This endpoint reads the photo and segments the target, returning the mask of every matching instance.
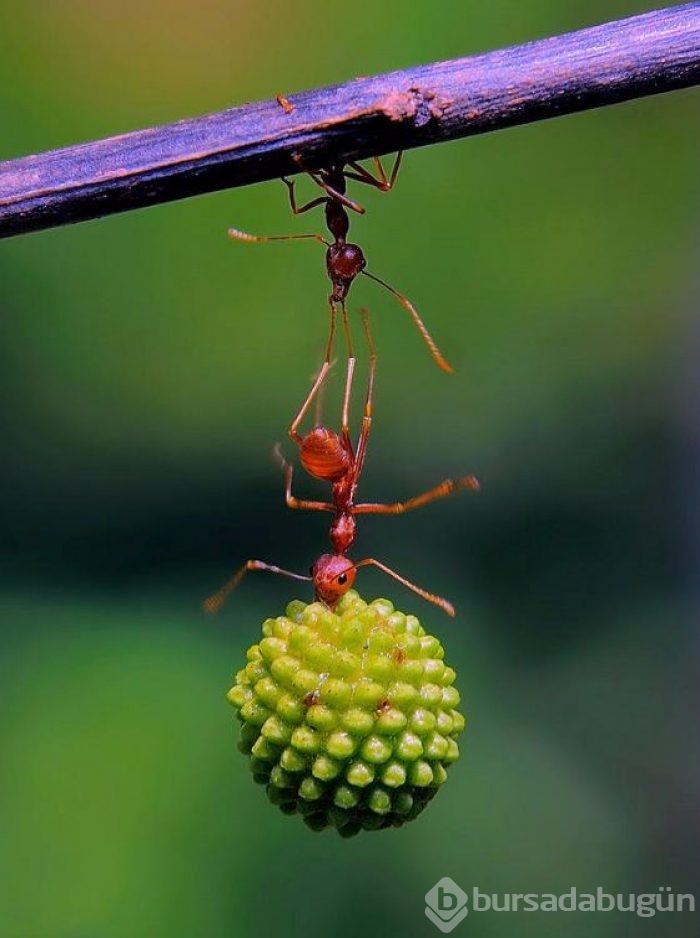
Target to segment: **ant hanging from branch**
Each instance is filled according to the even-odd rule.
[[[389,503],[355,503],[354,499],[365,459],[372,422],[372,410],[376,355],[370,330],[368,312],[362,309],[361,314],[370,353],[367,389],[361,429],[356,448],[352,443],[349,428],[349,411],[355,360],[348,358],[340,433],[318,425],[302,437],[298,429],[312,400],[308,398],[288,429],[289,436],[299,447],[301,464],[311,476],[331,484],[332,502],[299,499],[292,494],[293,467],[277,452],[284,472],[286,505],[290,508],[333,512],[334,516],[330,529],[330,539],[334,553],[321,555],[312,566],[310,576],[302,576],[258,560],[248,560],[219,591],[204,602],[204,609],[215,613],[249,570],[262,570],[313,583],[315,599],[334,609],[339,600],[353,586],[357,569],[370,565],[375,566],[426,600],[436,605],[451,616],[455,615],[454,607],[448,601],[421,588],[373,557],[353,563],[346,555],[355,540],[356,524],[355,516],[362,514],[401,514],[445,497],[463,488],[478,490],[478,481],[471,475],[452,480],[446,480],[429,490],[403,502]]]
[[[366,261],[361,246],[346,241],[350,223],[347,208],[362,215],[366,209],[346,196],[347,180],[353,180],[373,187],[383,192],[389,192],[395,184],[402,158],[399,151],[389,177],[385,172],[380,157],[374,157],[377,177],[357,162],[338,162],[317,170],[306,169],[299,154],[292,154],[292,160],[326,193],[300,206],[296,204],[294,181],[282,176],[282,180],[287,187],[292,213],[299,215],[321,205],[325,206],[326,224],[333,238],[330,242],[319,234],[300,234],[276,236],[253,235],[235,228],[230,228],[228,234],[232,239],[258,243],[293,240],[314,240],[326,246],[326,266],[332,289],[328,299],[330,311],[330,328],[324,363],[316,383],[309,396],[313,397],[330,367],[335,334],[337,311],[341,311],[348,347],[348,355],[352,357],[348,326],[346,301],[350,287],[360,273],[378,283],[393,294],[412,318],[437,365],[450,374],[453,370],[438,348],[410,300],[382,279],[366,270]]]

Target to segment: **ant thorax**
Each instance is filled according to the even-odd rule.
[[[330,539],[335,551],[340,554],[345,553],[350,547],[354,541],[356,528],[356,521],[354,515],[348,510],[337,515],[330,527]]]

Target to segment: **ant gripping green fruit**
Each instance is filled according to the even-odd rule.
[[[312,830],[334,828],[343,836],[400,825],[418,816],[447,778],[447,769],[459,756],[456,739],[466,722],[456,708],[461,698],[453,685],[456,675],[443,661],[444,651],[438,639],[426,633],[415,616],[397,612],[389,601],[380,598],[368,604],[350,589],[332,611],[321,603],[290,602],[286,615],[264,621],[262,639],[248,650],[248,665],[239,672],[228,695],[242,724],[240,748],[248,756],[255,780],[265,785],[269,799],[288,815],[298,813]]]

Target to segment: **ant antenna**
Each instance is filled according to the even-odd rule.
[[[455,610],[453,605],[447,600],[423,589],[402,576],[384,564],[374,558],[367,558],[354,564],[355,569],[365,566],[373,565],[427,601],[437,606],[445,612],[449,617],[455,617]]]
[[[329,243],[320,234],[309,233],[285,235],[255,235],[233,227],[228,228],[228,236],[234,240],[238,240],[249,243],[264,243],[276,241],[303,240],[314,240],[328,247]]]
[[[433,359],[441,370],[447,373],[453,373],[454,369],[442,354],[423,322],[415,308],[408,298],[382,279],[366,270],[361,271],[361,273],[382,286],[395,296],[398,301],[411,316],[415,325],[428,348]]]
[[[239,568],[229,580],[222,587],[203,602],[203,610],[210,614],[215,614],[221,609],[230,594],[238,585],[248,571],[264,571],[303,581],[311,581],[312,577],[297,574],[258,560],[248,560],[243,566]]]

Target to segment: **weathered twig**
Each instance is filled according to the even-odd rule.
[[[288,112],[272,99],[206,116],[0,164],[0,237],[47,228],[207,192],[263,181],[300,171],[290,156],[299,152],[310,166],[376,155],[503,128],[700,83],[700,2],[695,2],[495,52],[371,77],[289,96],[294,109]]]

